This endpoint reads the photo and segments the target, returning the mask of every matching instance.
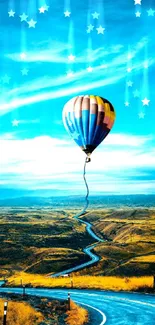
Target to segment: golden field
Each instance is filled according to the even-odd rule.
[[[0,298],[0,323],[3,324],[3,318],[4,302],[8,300],[7,317],[7,325],[47,325],[51,324],[56,325],[62,324],[73,325],[83,325],[87,322],[88,318],[88,311],[76,304],[71,300],[70,303],[70,311],[68,308],[68,300],[60,301],[51,299],[32,296],[26,296],[24,297],[17,295],[6,294],[5,298]]]
[[[136,291],[144,289],[153,289],[154,281],[153,276],[139,277],[124,277],[124,278],[112,276],[78,276],[55,278],[45,277],[41,275],[30,274],[22,272],[14,275],[8,278],[7,286],[21,286],[21,278],[24,285],[36,287],[62,288],[71,288],[73,283],[73,287],[79,289],[79,288],[84,289],[99,289],[103,290],[124,291]]]
[[[86,232],[85,226],[80,224],[79,222],[72,218],[69,212],[51,210],[51,208],[15,208],[11,207],[5,208],[1,207],[0,212],[0,276],[7,276],[18,270],[25,271],[29,273],[44,274],[58,272],[66,268],[85,262],[89,259],[83,252],[82,249],[93,242],[91,237]]]
[[[8,304],[7,323],[7,325],[33,325],[31,324],[35,325],[40,324],[43,319],[44,319],[43,315],[39,312],[37,311],[28,304],[24,302],[17,302],[9,301]],[[0,322],[2,325],[3,317],[4,304],[5,300],[4,299],[0,299]]]
[[[99,263],[88,270],[83,270],[80,274],[98,275],[131,276],[138,276],[155,275],[155,261],[154,257],[155,247],[155,208],[121,208],[116,210],[113,209],[99,210],[88,212],[82,219],[88,221],[93,225],[93,229],[96,234],[105,240],[104,242],[97,245],[94,250],[101,258]]]
[[[17,208],[9,207],[0,209],[0,276],[10,277],[19,272],[24,272],[30,274],[41,274],[45,277],[49,274],[53,274],[88,261],[89,257],[82,252],[84,248],[94,243],[94,239],[87,233],[86,227],[73,218],[75,214],[75,210],[55,210],[50,207]],[[94,232],[105,241],[97,244],[93,251],[100,257],[100,261],[95,265],[76,273],[75,275],[108,276],[126,277],[143,276],[150,276],[155,274],[155,262],[154,258],[155,246],[155,208],[120,208],[118,209],[99,209],[88,211],[81,219],[91,222]]]

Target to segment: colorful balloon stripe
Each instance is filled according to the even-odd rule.
[[[104,139],[110,131],[114,123],[115,119],[115,112],[113,107],[111,103],[105,99],[101,97],[92,95],[85,96],[79,96],[75,97],[68,101],[64,107],[63,112],[63,119],[64,125],[66,129],[75,141],[82,149],[89,156],[93,151]]]

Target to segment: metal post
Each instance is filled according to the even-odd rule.
[[[71,278],[71,288],[73,288],[73,280]]]
[[[21,278],[20,283],[21,281],[21,288],[23,285],[22,279]]]
[[[153,289],[155,289],[155,274],[153,277]]]
[[[70,293],[68,293],[68,310],[72,309],[71,308],[71,304],[70,301],[71,303],[70,297]]]
[[[25,285],[23,285],[23,298],[25,295]]]
[[[6,301],[4,304],[4,314],[3,321],[3,325],[4,325],[8,324],[6,323],[7,315],[7,307],[8,303]]]

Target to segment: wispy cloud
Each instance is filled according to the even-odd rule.
[[[0,109],[0,115],[4,115],[8,112],[23,106],[39,102],[46,101],[51,99],[64,97],[70,95],[75,94],[97,88],[103,86],[114,84],[124,77],[124,73],[120,74],[106,78],[95,81],[90,81],[88,82],[88,72],[86,77],[86,75],[85,74],[85,79],[84,78],[82,82],[81,78],[78,85],[74,86],[74,81],[72,86],[61,88],[63,87],[58,87],[58,89],[53,89],[45,90],[44,92],[40,93],[40,91],[39,91],[43,84],[45,88],[47,83],[43,83],[42,79],[40,79],[40,87],[37,88],[38,92],[36,95],[32,95],[23,97],[22,98],[18,97],[9,102],[7,102],[7,98],[6,97],[6,102],[1,104]],[[26,86],[28,86],[26,93],[28,92],[28,89],[31,89],[31,83],[30,83]],[[68,83],[67,77],[62,77],[66,79],[66,83]],[[18,95],[18,91],[19,90],[20,93],[20,87],[17,92],[17,96]],[[78,73],[78,77],[80,77],[80,73]],[[84,80],[86,80],[87,82],[84,83]],[[71,79],[70,82],[71,84]],[[55,83],[56,85],[56,80]]]
[[[26,52],[26,55],[23,62],[39,62],[58,63],[60,64],[67,63],[68,59],[68,50],[74,51],[71,44],[67,43],[60,43],[51,40],[51,43],[43,42],[44,47],[40,48],[35,48],[31,51]],[[128,51],[124,49],[123,44],[117,44],[107,47],[99,47],[95,49],[91,49],[87,48],[82,52],[76,53],[76,57],[74,63],[85,63],[88,56],[89,56],[92,62],[96,62],[99,60],[105,59],[107,57],[111,62],[111,57],[109,58],[110,55],[119,54],[115,60],[123,63],[125,57],[125,62],[127,61]],[[132,46],[131,58],[133,58],[145,47],[148,42],[148,38],[143,38],[137,43]],[[18,62],[21,62],[21,53],[21,52],[12,53],[6,54],[6,57],[11,60]]]
[[[76,94],[109,85],[117,83],[126,76],[128,50],[124,51],[124,46],[120,44],[116,44],[107,48],[101,47],[90,51],[86,50],[81,53],[77,54],[75,59],[72,77],[68,77],[65,70],[65,64],[64,69],[64,73],[60,75],[56,74],[53,78],[47,75],[30,80],[19,86],[17,86],[6,93],[1,103],[0,110],[0,115],[3,115],[10,111],[22,106],[65,96]],[[43,48],[39,51],[34,48],[34,51],[28,52],[24,61],[28,63],[35,62],[42,62],[42,64],[49,62],[52,64],[68,63],[68,70],[70,66],[68,59],[68,50],[70,46],[59,43],[58,46],[54,46],[54,43],[49,45],[46,41],[43,45],[47,46],[47,48]],[[134,58],[146,45],[148,41],[145,37],[132,47],[131,57]],[[21,61],[20,53],[7,54],[7,58],[14,61]],[[135,62],[132,68],[137,71],[143,69],[144,60]],[[89,73],[86,68],[90,63],[93,67],[93,72]],[[151,58],[148,64],[153,64],[155,59]],[[89,54],[90,61],[87,60]]]
[[[56,41],[48,40],[44,40],[46,41],[36,43],[36,41],[33,46],[33,50],[30,51],[26,51],[26,55],[24,59],[24,62],[45,62],[64,63],[69,49],[73,49],[71,44]],[[19,62],[21,61],[21,52],[15,52],[17,53],[12,53],[6,54],[6,58],[10,59],[14,61]]]
[[[1,171],[0,184],[12,187],[21,187],[31,189],[41,189],[58,188],[65,191],[69,191],[74,189],[78,191],[84,190],[82,174],[85,155],[71,140],[67,140],[56,139],[45,136],[32,139],[22,140],[6,140],[6,138],[0,140],[1,154],[0,159]],[[154,139],[147,137],[138,137],[130,135],[111,134],[106,144],[101,145],[93,153],[91,163],[87,165],[87,176],[90,187],[93,193],[109,191],[113,193],[118,191],[123,193],[123,191],[132,193],[132,186],[134,186],[134,191],[146,192],[155,190],[155,184],[151,179],[149,170],[153,170],[155,165],[155,154],[154,145],[151,145]],[[137,175],[141,178],[136,180]]]

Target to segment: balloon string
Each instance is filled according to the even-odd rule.
[[[82,211],[78,213],[75,217],[76,218],[77,218],[83,215],[83,213],[84,215],[88,207],[89,203],[88,196],[89,198],[89,189],[88,184],[86,178],[86,164],[92,160],[88,157],[87,156],[84,164],[83,178],[85,183],[85,184],[87,192],[85,198],[85,205]]]
[[[88,198],[89,196],[89,189],[88,184],[86,178],[85,174],[86,176],[86,163],[90,162],[87,160],[87,156],[84,164],[84,168],[83,177],[85,184],[87,192],[85,199],[85,206],[83,210],[84,210],[85,213],[87,208],[88,208],[89,202]]]

